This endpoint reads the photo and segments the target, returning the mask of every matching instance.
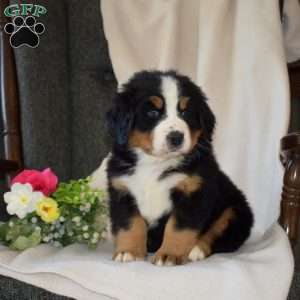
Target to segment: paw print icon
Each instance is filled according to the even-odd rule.
[[[39,44],[40,39],[39,35],[43,34],[45,30],[45,26],[41,23],[36,21],[36,19],[32,16],[27,16],[25,19],[21,16],[16,16],[11,23],[7,23],[4,28],[4,30],[6,33],[11,35],[10,40],[11,47],[18,48],[24,45],[32,48],[36,48]]]

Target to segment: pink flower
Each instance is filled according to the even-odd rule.
[[[31,170],[25,170],[20,173],[13,179],[11,184],[18,183],[24,184],[27,183],[31,184],[32,187],[34,191],[38,191],[42,192],[45,196],[49,196],[51,194],[55,191],[57,186],[58,180],[57,176],[52,172],[50,168],[48,168],[43,171]]]

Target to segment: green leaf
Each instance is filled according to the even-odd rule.
[[[3,243],[6,239],[7,231],[9,227],[7,223],[5,223],[1,222],[0,225],[0,241],[3,241]]]
[[[16,250],[23,250],[37,246],[41,241],[41,234],[40,230],[35,230],[31,235],[27,237],[25,236],[19,236],[10,246],[11,249]]]
[[[60,205],[65,204],[69,204],[75,206],[80,206],[80,205],[88,202],[92,204],[97,200],[103,201],[105,197],[105,193],[102,191],[96,191],[91,189],[89,185],[90,179],[86,178],[87,179],[72,180],[67,183],[60,183],[57,190],[52,196]]]

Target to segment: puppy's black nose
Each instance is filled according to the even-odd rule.
[[[183,142],[184,138],[184,134],[179,131],[171,131],[167,136],[167,141],[168,145],[172,148],[178,148]]]

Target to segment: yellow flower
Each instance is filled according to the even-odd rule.
[[[37,203],[37,205],[36,209],[37,213],[45,223],[50,223],[58,219],[60,215],[60,212],[56,201],[51,198],[43,198],[42,200]]]

